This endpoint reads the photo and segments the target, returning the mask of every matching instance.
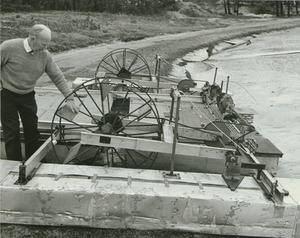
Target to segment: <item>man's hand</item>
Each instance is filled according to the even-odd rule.
[[[75,104],[73,99],[70,99],[66,101],[66,105],[70,108],[72,112],[77,114],[79,112],[80,108],[77,106]]]

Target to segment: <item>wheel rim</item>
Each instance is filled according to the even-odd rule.
[[[80,132],[98,133],[130,137],[160,140],[161,136],[161,123],[155,103],[147,92],[142,88],[128,80],[122,80],[122,83],[110,83],[115,78],[98,78],[87,81],[75,88],[71,94],[60,103],[53,116],[51,127],[52,132],[58,129],[61,134],[57,140],[59,146],[64,147],[68,154],[65,158],[61,158],[59,149],[54,145],[54,153],[59,161],[66,163],[86,164],[101,165],[144,168],[145,167],[150,168],[157,157],[157,153],[147,153],[138,151],[109,147],[87,146],[80,146]],[[79,114],[74,117],[64,111],[66,109],[65,102],[71,97],[75,97],[75,104],[81,104],[81,108]],[[138,155],[143,157],[142,161],[133,161]],[[139,104],[135,103],[139,100]],[[71,154],[71,157],[67,157]]]
[[[137,52],[133,50],[125,48],[121,48],[110,52],[104,56],[98,65],[95,74],[96,78],[100,72],[105,72],[106,74],[128,79],[135,78],[145,78],[152,81],[151,75],[151,71],[149,66],[145,58]]]

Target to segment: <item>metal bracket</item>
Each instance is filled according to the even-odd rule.
[[[261,164],[260,163],[257,159],[249,150],[249,149],[242,145],[240,145],[242,149],[239,149],[240,153],[250,159],[255,163],[251,165],[250,165],[246,163],[242,164],[243,168],[253,168],[258,170],[256,177],[254,176],[253,176],[255,180],[261,188],[267,197],[269,199],[276,203],[282,204],[284,199],[284,196],[288,196],[289,192],[288,191],[283,189],[278,183],[278,182],[269,172],[265,170],[265,165]]]
[[[18,180],[13,184],[18,185],[23,185],[27,184],[28,180],[26,176],[26,166],[25,164],[21,164],[19,167],[19,175]]]
[[[241,176],[240,173],[241,165],[240,165],[238,157],[236,156],[231,152],[230,152],[226,154],[226,160],[225,164],[226,166],[226,170],[224,174],[222,174],[222,176],[227,185],[230,189],[231,191],[235,191],[242,181],[244,177],[245,176]]]
[[[230,189],[231,191],[235,191],[240,184],[244,178],[244,176],[227,176],[223,174],[222,175],[222,176],[227,185]]]
[[[47,153],[53,149],[53,140],[56,141],[56,137],[60,135],[58,135],[59,133],[57,129],[42,145],[26,162],[21,164],[19,168],[19,175],[18,179],[15,183],[16,185],[21,184],[19,185],[24,185],[28,183],[28,182],[34,175],[38,169],[41,164],[42,159],[46,156]]]
[[[177,179],[181,179],[180,174],[178,173],[173,173],[169,172],[171,173],[163,172],[162,175],[163,173],[163,178]]]

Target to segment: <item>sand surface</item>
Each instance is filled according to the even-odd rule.
[[[180,67],[175,64],[174,72],[183,71],[184,68],[188,69],[192,75],[194,79],[213,81],[214,74],[216,66],[218,68],[217,79],[217,83],[224,81],[230,76],[230,85],[229,89],[233,96],[236,106],[250,112],[254,113],[254,125],[258,131],[273,142],[284,154],[279,164],[278,177],[285,177],[300,178],[300,74],[300,28],[296,28],[284,31],[270,33],[266,33],[251,37],[251,44],[240,46],[236,48],[219,52],[203,62],[190,63],[184,67]],[[193,52],[193,60],[203,59],[203,50]]]

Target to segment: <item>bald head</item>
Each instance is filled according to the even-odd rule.
[[[51,30],[46,26],[42,24],[37,24],[33,26],[30,31],[29,36],[44,36],[44,37],[49,39],[50,41],[51,39]]]
[[[38,51],[46,49],[47,45],[50,43],[51,39],[51,30],[46,26],[42,24],[36,24],[31,28],[28,39],[28,42],[30,46],[33,50]]]

